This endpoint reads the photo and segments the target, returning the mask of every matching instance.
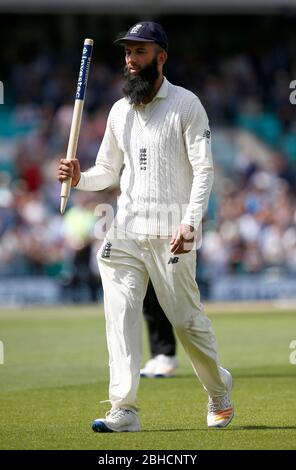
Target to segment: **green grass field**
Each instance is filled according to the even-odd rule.
[[[208,430],[206,426],[206,407],[207,397],[194,375],[181,347],[178,352],[180,366],[176,378],[166,379],[142,379],[139,392],[139,404],[141,411],[142,433],[102,434],[93,433],[90,426],[93,418],[103,416],[109,407],[108,402],[100,405],[99,401],[108,399],[108,378],[107,355],[102,307],[97,306],[75,307],[38,308],[14,310],[0,310],[0,340],[4,343],[5,363],[0,366],[0,449],[145,449],[296,449],[296,365],[289,364],[290,342],[296,338],[296,312],[286,310],[241,312],[232,308],[230,314],[213,305],[208,311],[217,335],[222,364],[233,372],[235,384],[233,393],[236,415],[230,426],[223,430]],[[144,359],[148,357],[146,345]]]

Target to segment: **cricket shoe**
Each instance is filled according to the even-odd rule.
[[[144,368],[140,370],[141,377],[156,378],[164,378],[173,377],[178,366],[177,359],[173,356],[168,356],[161,354],[151,359],[146,363]]]
[[[221,368],[224,374],[227,386],[228,392],[221,396],[213,397],[209,396],[208,409],[207,421],[208,427],[213,428],[221,428],[225,427],[230,423],[233,418],[234,414],[234,408],[232,400],[230,398],[230,392],[232,389],[232,377],[228,370]]]
[[[94,420],[92,424],[92,428],[94,432],[135,432],[140,431],[140,425],[138,417],[137,412],[133,410],[122,408],[116,408],[106,413],[106,417],[103,419],[99,418]]]
[[[145,366],[140,371],[140,376],[142,377],[146,377],[150,378],[154,377],[154,371],[156,367],[156,357],[154,357],[146,362]]]

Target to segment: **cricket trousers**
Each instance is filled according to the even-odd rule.
[[[170,251],[170,239],[154,239],[147,236],[131,234],[122,238],[111,238],[107,235],[98,253],[98,264],[103,285],[107,343],[109,355],[110,381],[109,388],[109,398],[113,409],[121,407],[137,407],[137,393],[140,377],[140,369],[142,358],[142,309],[149,279],[150,278],[159,302],[165,314],[175,329],[176,333],[188,356],[198,378],[210,396],[220,396],[225,394],[227,390],[217,352],[216,339],[210,321],[204,312],[195,278],[196,270],[196,251],[174,256]]]

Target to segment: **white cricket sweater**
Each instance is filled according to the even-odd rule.
[[[121,194],[118,200],[118,210],[113,226],[136,233],[151,235],[169,236],[173,234],[180,223],[186,223],[201,231],[201,220],[206,209],[213,181],[213,168],[209,125],[206,113],[199,99],[191,92],[181,87],[172,85],[165,79],[153,100],[149,104],[137,106],[131,105],[125,97],[114,104],[109,114],[105,133],[96,160],[95,166],[82,173],[76,188],[81,190],[92,191],[102,190],[117,183],[122,167],[123,169],[120,179]]]

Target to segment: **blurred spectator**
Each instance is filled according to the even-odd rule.
[[[207,281],[229,273],[258,273],[277,268],[281,272],[296,273],[296,130],[295,111],[288,102],[290,69],[296,71],[293,46],[283,44],[279,47],[253,56],[242,53],[215,59],[194,57],[191,50],[183,51],[182,62],[184,67],[178,67],[178,57],[169,70],[173,80],[188,87],[199,95],[209,112],[214,137],[216,125],[221,125],[224,129],[245,128],[269,146],[270,159],[263,164],[252,151],[239,151],[225,139],[216,149],[222,156],[216,166],[216,184],[210,202],[202,249],[199,258],[201,274]],[[72,65],[67,58],[63,60],[50,48],[23,60],[12,54],[13,60],[10,64],[8,80],[15,105],[0,107],[0,276],[13,276],[37,274],[59,278],[68,292],[71,287],[80,288],[87,284],[91,286],[91,299],[95,300],[99,279],[95,259],[98,242],[94,235],[95,218],[93,214],[96,204],[105,200],[115,206],[116,192],[91,195],[73,191],[66,215],[62,218],[59,214],[59,200],[60,186],[56,179],[56,167],[59,154],[66,151],[72,115],[74,91]],[[114,101],[121,97],[122,73],[104,62],[94,62],[90,76],[78,152],[82,170],[93,164],[104,132],[107,114]]]

